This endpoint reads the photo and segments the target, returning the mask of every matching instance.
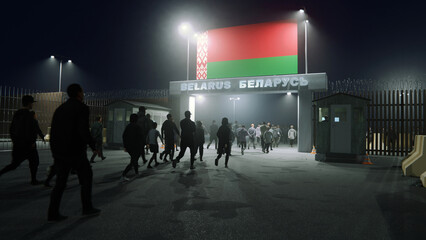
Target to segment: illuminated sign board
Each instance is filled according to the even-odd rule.
[[[283,75],[277,76],[251,77],[237,78],[206,80],[176,81],[170,82],[170,94],[177,94],[186,93],[190,94],[195,93],[215,93],[238,92],[240,93],[261,91],[259,92],[272,91],[305,90],[327,90],[327,77],[325,73],[317,73],[315,74]]]

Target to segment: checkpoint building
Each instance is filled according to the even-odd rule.
[[[298,74],[299,59],[298,54],[298,26],[296,22],[279,21],[209,30],[199,35],[197,45],[197,67],[196,80],[176,81],[171,81],[169,87],[170,101],[175,119],[182,119],[185,110],[192,111],[192,120],[201,120],[208,125],[212,119],[218,122],[225,116],[232,122],[251,123],[270,122],[285,125],[290,124],[294,125],[298,131],[298,152],[310,152],[313,144],[313,122],[312,97],[314,91],[326,91],[328,83],[326,73],[312,73]],[[236,98],[238,102],[239,109],[236,109]],[[286,132],[283,127],[284,137]]]

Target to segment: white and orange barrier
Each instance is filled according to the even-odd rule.
[[[426,135],[416,135],[415,141],[415,145],[414,149],[408,157],[402,161],[402,166],[403,174],[406,176],[413,176],[418,177],[426,171],[426,140],[425,142]]]

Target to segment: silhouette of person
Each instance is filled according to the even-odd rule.
[[[163,155],[164,157],[164,162],[167,162],[167,155],[171,156],[170,157],[170,160],[173,160],[174,152],[174,150],[175,134],[179,135],[179,130],[178,130],[176,125],[173,120],[173,118],[171,114],[167,114],[167,120],[164,121],[162,125],[161,132],[163,138],[165,142],[165,150],[161,153],[160,154],[160,159],[163,159]]]
[[[212,124],[210,127],[210,141],[207,146],[207,148],[208,150],[210,146],[213,141],[215,142],[215,149],[217,149],[217,135],[218,127],[215,120],[214,121],[213,119]]]
[[[195,153],[193,154],[197,154],[198,151],[200,155],[200,161],[203,161],[203,146],[205,142],[204,131],[201,120],[196,122],[195,141]]]
[[[245,125],[241,125],[243,126],[238,130],[238,134],[237,136],[241,149],[241,154],[244,155],[244,151],[246,148],[247,143],[246,141],[246,137],[250,135],[249,134],[245,127]]]
[[[295,139],[297,135],[297,131],[295,130],[293,125],[290,125],[290,128],[288,132],[288,137],[290,144],[291,147],[293,147],[293,144]]]
[[[77,84],[72,84],[67,87],[68,100],[57,108],[54,113],[51,124],[51,137],[50,144],[55,166],[57,172],[56,183],[51,193],[50,202],[48,212],[48,222],[60,221],[68,218],[60,214],[59,209],[61,200],[71,168],[77,173],[81,188],[82,214],[87,216],[100,214],[100,210],[93,207],[91,198],[93,174],[87,155],[87,144],[94,151],[96,151],[95,143],[90,134],[89,127],[89,107],[83,103],[84,95],[82,87]]]
[[[250,145],[252,142],[253,148],[254,149],[256,149],[256,128],[253,126],[256,126],[252,123],[250,128],[248,130],[249,138],[248,149],[250,149]]]
[[[33,113],[29,112],[33,108],[34,98],[29,95],[22,96],[22,108],[18,110],[14,113],[9,131],[13,145],[12,150],[12,158],[11,163],[0,170],[0,176],[7,172],[14,170],[24,161],[28,158],[31,176],[31,185],[37,185],[41,183],[36,177],[39,164],[39,156],[36,147],[36,141],[39,127]]]
[[[141,145],[143,141],[142,138],[143,138],[142,131],[139,125],[137,124],[138,120],[138,114],[130,114],[130,123],[126,127],[123,133],[123,139],[124,151],[130,155],[130,163],[126,167],[122,174],[121,180],[125,181],[129,181],[129,178],[126,177],[127,173],[133,168],[137,176],[138,174],[138,160],[141,155],[140,150],[141,152]]]
[[[102,133],[103,131],[102,118],[101,116],[97,116],[96,118],[96,122],[94,122],[91,126],[91,135],[95,141],[96,145],[97,152],[94,152],[90,160],[91,163],[95,163],[94,159],[98,154],[100,158],[103,160],[107,158],[103,155],[102,147],[103,143],[103,137]]]
[[[190,119],[191,113],[190,111],[185,111],[185,117],[184,119],[180,121],[181,133],[181,142],[180,144],[181,150],[178,156],[172,161],[172,165],[174,169],[175,168],[177,164],[184,155],[187,147],[188,148],[190,149],[190,169],[195,169],[194,165],[193,164],[195,159],[194,138],[196,127],[194,122]]]
[[[231,130],[229,126],[228,120],[225,116],[222,120],[222,124],[219,128],[217,134],[217,136],[219,141],[218,148],[218,152],[217,150],[218,155],[215,160],[215,165],[218,166],[218,162],[222,155],[225,154],[225,165],[226,169],[228,166],[228,162],[230,154],[231,142]]]
[[[145,115],[146,113],[146,109],[144,106],[140,106],[139,108],[139,112],[137,114],[138,117],[137,122],[140,128],[142,136],[142,140],[141,145],[140,154],[142,158],[144,165],[147,161],[145,155],[146,139],[149,129],[149,123],[148,123]]]
[[[268,130],[267,127],[266,123],[264,121],[260,127],[261,134],[260,136],[261,140],[262,152],[266,153],[265,152],[266,150],[265,143],[264,138],[265,140],[264,135],[267,130]]]
[[[157,153],[159,152],[159,148],[157,140],[159,137],[161,141],[163,144],[163,139],[161,136],[160,132],[157,130],[156,131],[157,125],[157,123],[153,121],[152,126],[153,127],[149,132],[147,138],[147,143],[149,144],[150,150],[153,154],[148,164],[147,168],[152,168],[151,163],[154,159],[155,163],[155,166],[158,166],[159,164],[157,161]]]

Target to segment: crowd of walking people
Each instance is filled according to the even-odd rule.
[[[70,173],[77,175],[81,186],[82,215],[98,215],[102,211],[94,207],[91,200],[93,175],[91,164],[96,163],[94,159],[98,156],[102,160],[106,159],[102,152],[103,133],[102,117],[98,116],[93,124],[89,126],[89,107],[83,103],[84,92],[81,86],[77,84],[72,84],[66,89],[69,99],[55,110],[51,123],[50,144],[53,160],[53,164],[49,167],[47,179],[43,182],[37,179],[39,160],[36,144],[37,135],[44,141],[44,135],[38,124],[35,112],[31,111],[34,103],[36,102],[32,96],[26,94],[22,99],[22,108],[15,112],[10,128],[10,134],[13,146],[11,163],[0,170],[0,175],[15,169],[25,160],[29,161],[32,185],[43,184],[47,187],[51,187],[50,181],[56,175],[56,182],[51,193],[48,211],[48,220],[52,222],[60,221],[68,218],[60,213],[60,203]],[[179,122],[180,131],[170,113],[161,125],[161,129],[157,130],[158,123],[154,122],[146,112],[146,108],[142,106],[137,114],[130,114],[129,123],[122,134],[124,151],[129,154],[130,161],[121,174],[121,181],[129,181],[128,172],[133,169],[136,175],[139,175],[139,157],[149,170],[150,169],[159,165],[157,157],[165,163],[171,161],[173,169],[178,165],[188,149],[190,153],[190,169],[195,169],[196,153],[200,161],[203,161],[205,138],[206,134],[210,136],[207,145],[208,150],[214,141],[214,148],[217,152],[214,165],[218,166],[220,158],[225,154],[225,167],[228,167],[232,147],[235,141],[242,156],[251,146],[253,150],[259,149],[264,153],[268,153],[278,146],[284,137],[283,132],[279,125],[264,122],[256,125],[252,122],[248,128],[243,124],[239,124],[236,120],[232,125],[226,117],[222,118],[220,128],[213,119],[208,131],[201,121],[191,121],[191,111],[184,112],[185,118]],[[290,146],[293,146],[297,133],[292,124],[286,136],[290,141]],[[146,159],[146,149],[147,145],[152,155],[150,159]],[[92,151],[92,157],[88,160],[87,145]],[[159,153],[160,148],[159,141],[164,148],[163,152]],[[180,153],[174,158],[175,153],[180,146]]]

